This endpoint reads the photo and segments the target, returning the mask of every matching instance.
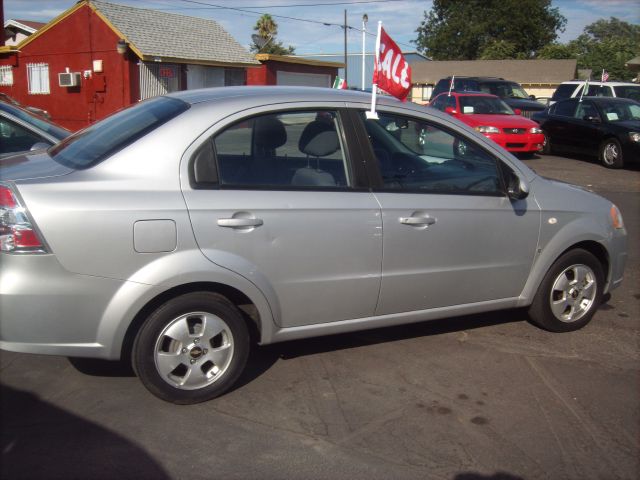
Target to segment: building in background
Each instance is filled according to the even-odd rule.
[[[94,0],[82,0],[17,45],[0,46],[0,92],[6,93],[24,104],[48,110],[54,122],[75,131],[127,105],[149,97],[174,91],[195,88],[246,84],[246,68],[261,67],[258,61],[215,21],[211,20],[125,6]]]
[[[345,77],[345,69],[341,67],[338,71],[338,76],[347,80],[348,89],[363,89],[362,80],[362,53],[349,53],[347,56],[347,77]],[[365,81],[364,89],[369,91],[372,87],[372,81],[375,55],[372,53],[365,53],[365,73],[364,77]],[[299,58],[332,62],[338,62],[344,65],[344,54],[306,54],[304,55],[295,55]],[[403,52],[404,58],[408,61],[413,71],[418,64],[426,64],[430,63],[430,58],[416,52]]]
[[[39,29],[46,25],[45,23],[26,20],[20,20],[8,19],[4,24],[4,45],[17,45]]]
[[[338,62],[317,60],[295,56],[287,56],[268,54],[258,54],[254,57],[262,64],[260,68],[251,69],[247,70],[247,85],[276,85],[299,86],[331,87],[340,69],[345,66],[343,62]]]

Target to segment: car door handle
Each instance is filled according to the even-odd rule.
[[[410,217],[400,217],[400,223],[407,225],[418,226],[427,226],[432,225],[436,223],[436,218],[430,217],[423,217],[414,216]]]
[[[238,228],[239,227],[255,227],[263,225],[263,220],[256,218],[223,218],[217,220],[217,224],[222,227]]]

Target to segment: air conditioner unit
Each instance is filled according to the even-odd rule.
[[[68,72],[64,73],[58,73],[59,81],[59,86],[64,87],[74,87],[80,85],[80,72]]]

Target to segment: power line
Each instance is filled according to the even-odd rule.
[[[253,8],[266,9],[280,8],[303,7],[332,6],[348,5],[369,4],[380,3],[399,2],[405,0],[356,0],[354,1],[335,2],[325,3],[304,4],[268,5],[244,6],[243,9]],[[213,6],[191,7],[189,9],[224,9],[229,7],[217,6]],[[177,10],[186,9],[186,7],[168,7],[164,8],[158,8],[158,10]]]

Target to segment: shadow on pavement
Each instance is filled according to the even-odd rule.
[[[0,479],[68,479],[77,478],[106,479],[123,479],[128,478],[161,480],[170,478],[160,465],[144,450],[130,441],[98,425],[81,418],[39,399],[34,395],[0,384],[0,418],[2,425],[0,432],[1,453]]]

